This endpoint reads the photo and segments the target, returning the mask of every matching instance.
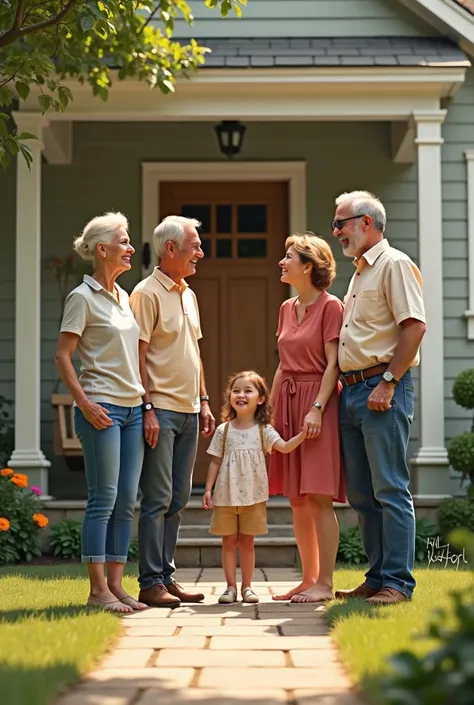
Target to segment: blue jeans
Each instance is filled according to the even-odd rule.
[[[408,371],[395,388],[391,408],[383,413],[367,409],[367,399],[382,378],[379,374],[363,382],[343,388],[340,403],[340,419],[342,450],[346,476],[347,497],[351,506],[358,514],[363,544],[369,563],[369,569],[366,575],[366,584],[376,590],[386,587],[394,588],[409,597],[415,586],[413,573],[415,542],[415,518],[413,502],[409,489],[410,476],[406,457],[411,423],[414,415],[414,387],[411,375]]]
[[[153,449],[146,445],[140,488],[142,494],[139,524],[139,581],[141,590],[145,590],[157,584],[171,584],[175,570],[174,556],[176,548],[182,512],[190,498],[192,477],[197,450],[199,427],[198,414],[189,414],[159,409],[155,409],[160,428],[157,446]]]
[[[87,505],[82,528],[82,561],[94,563],[115,562],[126,564],[130,542],[135,503],[137,499],[139,481],[143,460],[144,446],[143,413],[140,407],[125,407],[104,403],[100,404],[109,411],[109,416],[114,425],[102,430],[95,429],[86,419],[79,409],[75,407],[75,428],[83,449],[88,496]]]

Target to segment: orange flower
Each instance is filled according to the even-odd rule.
[[[34,522],[41,528],[42,528],[46,527],[49,523],[49,522],[48,518],[44,515],[40,513],[37,513],[32,516]]]
[[[10,523],[9,520],[3,517],[0,517],[0,531],[8,531],[10,527]]]
[[[11,482],[13,482],[17,487],[22,488],[26,488],[28,485],[28,479],[27,475],[20,473],[15,473],[11,478]]]
[[[2,476],[9,477],[14,474],[13,470],[9,468],[5,468],[0,470],[0,475]]]

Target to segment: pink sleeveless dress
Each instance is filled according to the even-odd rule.
[[[324,291],[313,304],[307,307],[301,323],[298,323],[295,306],[296,297],[285,301],[281,306],[277,333],[280,362],[282,374],[274,411],[274,427],[286,441],[302,429],[304,418],[311,409],[311,405],[317,398],[322,377],[327,365],[324,348],[325,343],[338,339],[342,325],[343,305],[338,298]],[[315,439],[307,440],[290,454],[273,453],[270,458],[269,477],[270,494],[296,497],[308,494],[329,495],[334,501],[345,502],[345,490],[340,449],[339,417],[339,397],[341,386],[339,382],[327,404],[323,414],[321,434]]]

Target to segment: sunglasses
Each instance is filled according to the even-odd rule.
[[[347,217],[348,218],[338,219],[331,222],[331,229],[333,230],[337,229],[340,230],[343,228],[343,224],[344,222],[363,217],[367,214],[360,214],[362,215]]]

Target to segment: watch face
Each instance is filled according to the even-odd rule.
[[[388,371],[385,371],[383,375],[383,379],[388,382],[392,382],[394,379],[394,377],[392,373]]]

